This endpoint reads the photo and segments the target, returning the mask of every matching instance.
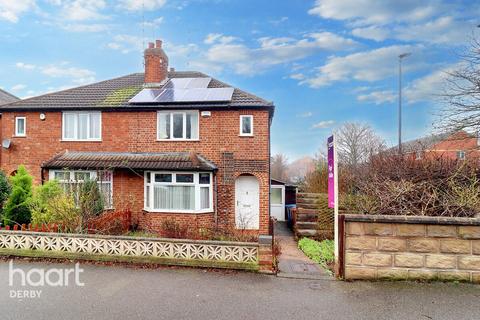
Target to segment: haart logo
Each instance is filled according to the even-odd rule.
[[[50,268],[46,270],[42,268],[33,268],[26,272],[22,269],[13,267],[13,260],[9,260],[9,286],[13,288],[17,281],[20,281],[20,286],[37,287],[47,286],[54,287],[65,287],[71,285],[83,287],[85,284],[80,281],[80,274],[84,271],[78,262],[76,263],[74,268]],[[10,290],[10,297],[19,299],[26,298],[39,298],[42,292],[41,290]]]

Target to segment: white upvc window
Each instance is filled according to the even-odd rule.
[[[113,172],[109,170],[101,171],[73,170],[49,170],[49,180],[57,180],[65,191],[74,195],[77,204],[79,200],[81,187],[86,180],[96,180],[100,191],[103,197],[104,205],[105,209],[113,209]]]
[[[20,137],[25,137],[26,135],[26,117],[22,116],[23,117],[15,117],[15,136]]]
[[[240,136],[253,136],[253,115],[240,115]]]
[[[159,111],[157,114],[157,140],[199,140],[199,115],[197,109],[192,111]]]
[[[169,172],[165,171],[153,172],[145,172],[144,206],[146,211],[155,212],[195,213],[209,212],[213,211],[213,194],[212,190],[213,180],[212,174],[208,172]]]
[[[95,111],[82,112],[63,112],[62,119],[62,140],[69,141],[101,141],[101,112]]]
[[[465,151],[461,150],[460,150],[458,151],[457,152],[457,159],[460,160],[464,160],[466,159],[466,155]]]

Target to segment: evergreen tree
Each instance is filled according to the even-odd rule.
[[[3,209],[3,207],[11,192],[11,186],[5,173],[5,172],[0,170],[0,208]]]
[[[30,204],[32,197],[32,185],[33,179],[24,166],[20,165],[15,176],[11,177],[11,181],[12,191],[5,205],[3,216],[4,225],[8,225],[12,226],[15,224],[26,224],[30,223],[31,217]]]

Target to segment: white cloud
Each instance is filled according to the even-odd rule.
[[[93,20],[104,19],[108,17],[98,12],[106,7],[106,2],[103,0],[74,0],[72,1],[65,1],[61,2],[62,7],[62,18],[66,20],[77,21]]]
[[[70,78],[73,83],[78,84],[86,84],[91,83],[95,81],[95,72],[87,69],[74,67],[70,66],[68,62],[63,62],[58,64],[53,64],[41,67],[41,73],[47,76],[55,78]]]
[[[11,87],[11,91],[19,91],[25,89],[27,86],[23,84],[19,84],[15,85]]]
[[[407,25],[396,27],[393,33],[396,39],[399,39],[405,41],[419,41],[438,44],[446,44],[448,45],[465,43],[471,35],[472,26],[475,24],[471,21],[465,20],[460,21],[451,16],[444,16],[424,23]]]
[[[162,24],[164,20],[164,17],[159,17],[150,21],[146,21],[145,23],[145,27],[151,28],[155,28]]]
[[[68,31],[75,32],[100,32],[105,31],[109,29],[109,26],[105,24],[65,24],[67,25],[62,25],[62,28]]]
[[[143,8],[148,11],[150,11],[158,9],[162,7],[166,4],[167,0],[122,0],[120,2],[120,7],[121,7],[130,11],[139,11],[143,9]]]
[[[65,78],[70,79],[75,84],[86,84],[95,81],[95,72],[87,69],[74,67],[70,66],[70,62],[63,62],[41,66],[21,62],[17,62],[16,65],[17,68],[27,70],[36,70],[45,75],[49,77],[58,78]]]
[[[404,96],[408,103],[414,103],[422,101],[432,101],[438,98],[438,95],[442,93],[445,86],[445,81],[448,76],[448,72],[452,71],[457,68],[461,65],[460,63],[452,65],[435,70],[427,75],[416,79],[407,85],[404,91]]]
[[[381,91],[373,91],[369,93],[363,94],[357,96],[357,100],[363,102],[371,102],[377,105],[383,104],[386,103],[393,103],[397,98],[397,96],[393,91],[389,90],[385,90]]]
[[[107,44],[107,46],[111,49],[120,51],[125,54],[129,53],[133,51],[142,51],[143,49],[143,39],[140,37],[128,35],[118,35],[114,36],[113,41]]]
[[[302,73],[293,73],[295,74],[291,74],[289,77],[290,79],[299,80],[303,80],[305,79],[305,75]]]
[[[373,40],[380,42],[388,38],[389,32],[387,29],[380,27],[374,26],[370,26],[368,27],[360,28],[356,28],[352,30],[352,34],[357,37]]]
[[[351,21],[358,25],[375,24],[387,24],[393,21],[419,21],[431,17],[440,10],[441,5],[439,1],[433,0],[420,1],[414,0],[405,0],[401,1],[395,0],[384,0],[380,1],[376,0],[316,0],[314,7],[309,10],[309,14],[319,16],[323,18],[339,20],[344,20]]]
[[[314,115],[313,114],[312,112],[305,112],[303,113],[297,114],[297,117],[304,118],[308,118]]]
[[[29,64],[21,62],[17,62],[15,65],[16,67],[21,69],[32,70],[36,68],[36,66],[32,64]]]
[[[328,121],[321,121],[313,125],[312,124],[312,129],[323,129],[331,127],[335,124],[335,121],[331,120],[326,120]]]
[[[21,14],[29,11],[35,8],[36,5],[35,0],[0,0],[0,20],[5,20],[13,23],[17,23]]]
[[[351,39],[342,37],[329,32],[311,33],[300,39],[296,39],[288,37],[264,37],[258,39],[259,46],[252,48],[240,42],[220,34],[209,34],[204,41],[212,45],[206,53],[204,59],[221,67],[231,68],[236,74],[251,75],[262,72],[266,69],[276,65],[293,62],[307,57],[321,51],[340,50],[347,50],[354,47],[358,44]]]
[[[406,52],[410,52],[415,51],[416,54],[414,62],[410,61],[404,68],[405,72],[420,67],[421,63],[419,64],[421,48],[408,45],[395,45],[393,46],[385,47],[368,51],[360,52],[341,57],[334,56],[330,57],[324,65],[316,69],[317,74],[302,81],[301,84],[307,84],[311,87],[316,88],[329,85],[334,82],[354,80],[371,82],[381,80],[391,76],[395,74],[399,54]]]

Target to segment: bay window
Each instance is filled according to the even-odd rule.
[[[113,208],[113,172],[108,170],[104,171],[67,170],[50,170],[49,175],[50,180],[56,179],[65,192],[73,194],[76,203],[78,203],[82,186],[85,181],[94,180],[96,181],[103,199],[105,209],[109,209]]]
[[[208,212],[213,210],[212,176],[211,173],[175,172],[145,172],[145,207],[146,211],[167,212]]]
[[[101,112],[63,112],[62,119],[62,140],[71,141],[101,141]]]
[[[198,111],[194,110],[195,111],[162,111],[157,113],[157,140],[198,140],[199,136],[199,120]]]

